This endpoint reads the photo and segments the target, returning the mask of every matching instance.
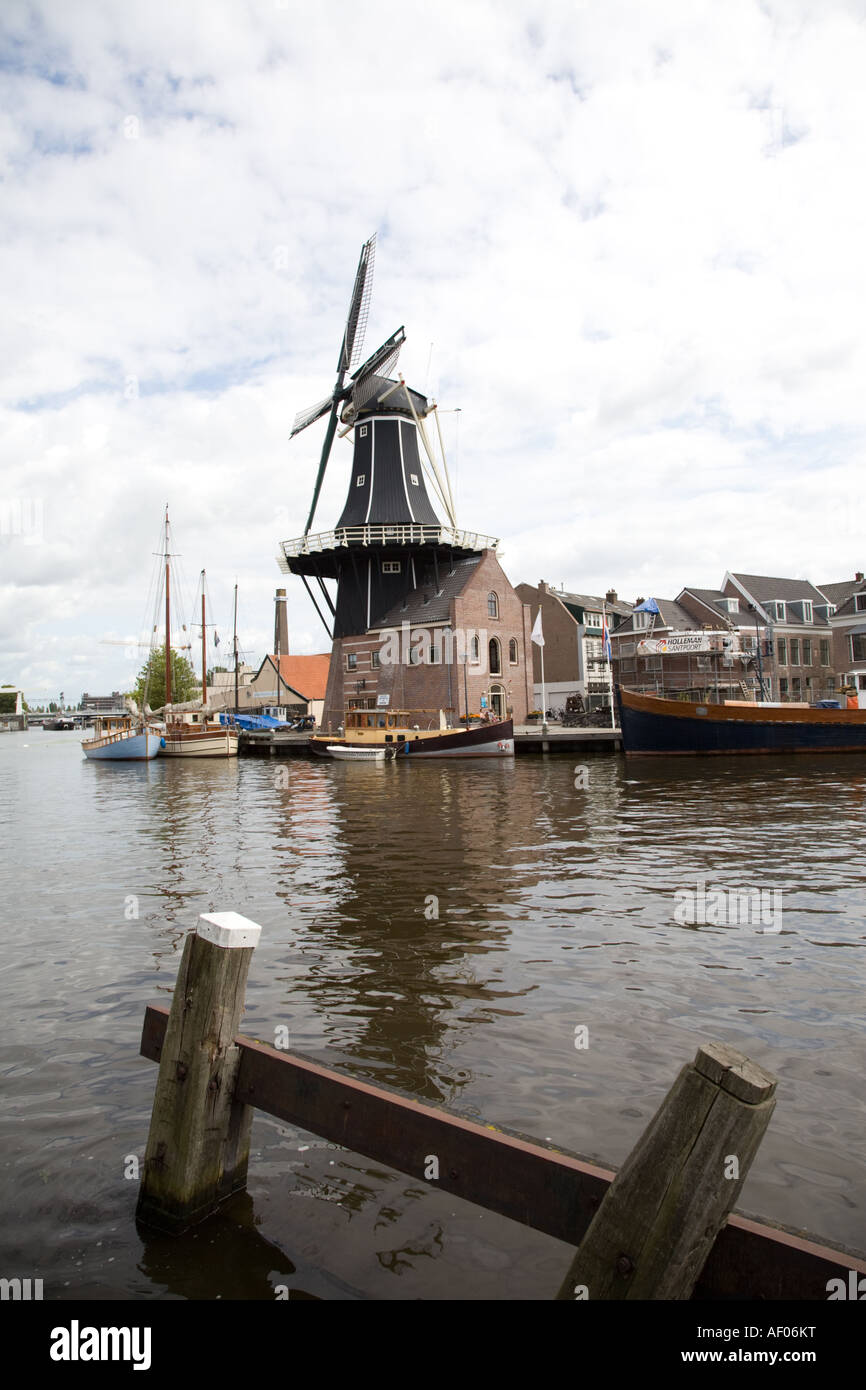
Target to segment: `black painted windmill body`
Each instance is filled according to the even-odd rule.
[[[405,335],[402,326],[357,369],[370,301],[375,235],[362,250],[339,357],[337,380],[331,395],[295,418],[292,437],[327,414],[329,418],[304,537],[281,544],[280,568],[301,576],[330,635],[335,639],[368,631],[407,594],[424,582],[437,588],[456,560],[498,545],[495,539],[458,530],[444,453],[438,462],[424,422],[436,409],[435,403],[406,385],[402,377],[391,378]],[[343,435],[353,431],[353,460],[346,504],[333,531],[311,534],[311,527],[333,441],[341,422]],[[447,519],[440,521],[427,490],[426,471]],[[336,600],[332,597],[324,581],[337,580]]]

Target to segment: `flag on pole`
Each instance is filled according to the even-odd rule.
[[[542,628],[542,623],[541,608],[539,607],[537,617],[531,633],[531,641],[542,647],[545,645]]]
[[[611,645],[609,631],[606,614],[603,614],[602,639],[604,657],[609,664],[612,659]]]

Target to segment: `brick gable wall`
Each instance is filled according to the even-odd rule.
[[[500,643],[501,676],[488,672],[486,649],[479,666],[464,666],[444,661],[444,624],[429,624],[430,643],[425,642],[425,659],[417,664],[392,664],[384,660],[390,648],[377,631],[334,640],[322,724],[323,730],[335,732],[344,723],[344,712],[350,701],[361,700],[375,704],[378,694],[390,695],[390,708],[429,711],[429,719],[438,727],[438,709],[450,710],[454,725],[466,709],[467,693],[470,713],[479,713],[483,694],[490,700],[491,686],[502,686],[506,708],[511,707],[515,723],[522,723],[532,705],[532,680],[529,608],[523,604],[492,551],[485,551],[462,593],[451,601],[449,622],[453,631],[481,631],[485,643],[496,637]],[[488,593],[497,594],[498,618],[488,613]],[[509,640],[517,640],[517,663],[509,661]],[[423,626],[417,624],[400,635],[406,641]],[[430,644],[438,649],[438,662],[430,662]],[[373,652],[379,653],[381,665],[374,666]],[[348,658],[354,657],[354,669],[348,669]]]

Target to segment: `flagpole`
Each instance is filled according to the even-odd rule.
[[[531,642],[539,646],[541,658],[542,715],[542,733],[546,734],[548,730],[546,715],[546,692],[544,670],[544,641],[542,623],[542,609],[539,605],[538,613],[530,637]]]
[[[603,630],[606,640],[602,645],[609,650],[603,650],[603,655],[607,665],[611,720],[611,728],[616,729],[612,669],[612,650],[610,642],[610,633],[606,618],[606,609],[604,601],[602,606],[603,624]]]

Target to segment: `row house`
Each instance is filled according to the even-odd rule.
[[[821,591],[831,606],[830,622],[833,635],[835,665],[839,689],[856,693],[860,708],[866,708],[866,581],[862,572],[857,572],[853,580],[819,585]]]
[[[759,619],[767,638],[763,662],[765,687],[769,700],[810,704],[818,700],[835,696],[837,686],[831,618],[833,606],[819,589],[808,580],[728,573],[722,586],[725,600]]]
[[[808,580],[727,572],[719,590],[686,586],[674,600],[655,600],[659,613],[636,613],[615,635],[615,676],[629,687],[695,699],[756,699],[762,687],[766,700],[810,705],[821,699],[836,698],[845,687],[853,684],[866,693],[866,585],[861,574],[848,583],[816,586]],[[665,638],[681,636],[670,644],[676,650],[692,643],[696,650],[674,654],[640,653],[640,641],[651,632],[656,650]]]
[[[609,704],[609,684],[603,650],[602,621],[606,614],[610,632],[630,616],[634,606],[619,599],[616,591],[610,588],[604,596],[580,594],[554,589],[542,580],[537,586],[521,584],[517,586],[518,596],[531,608],[533,619],[541,611],[544,646],[545,698],[550,709],[563,710],[569,697],[580,695],[589,709]],[[535,708],[541,708],[541,648],[533,644],[533,675]]]
[[[676,600],[654,598],[656,612],[636,611],[645,600],[637,599],[634,612],[611,634],[614,679],[626,687],[648,693],[676,695],[696,699],[709,698],[711,692],[718,691],[720,698],[744,698],[745,693],[732,665],[730,627],[721,614],[708,609],[695,614],[684,602],[687,590]],[[676,650],[687,638],[694,639],[699,633],[702,650]],[[641,644],[648,640],[662,649],[670,643],[671,652],[641,652]]]

